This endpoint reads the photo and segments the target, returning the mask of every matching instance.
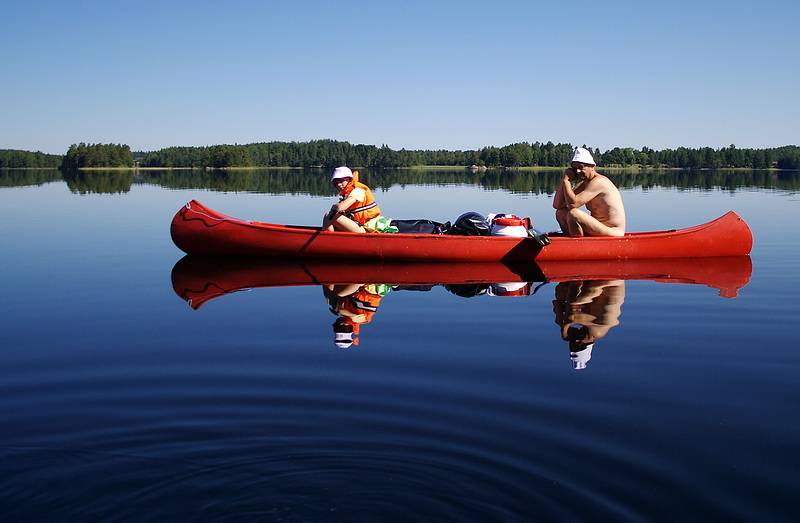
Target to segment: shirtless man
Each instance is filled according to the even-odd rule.
[[[556,191],[552,205],[556,210],[556,218],[563,232],[571,236],[624,236],[626,221],[622,199],[618,189],[609,179],[596,171],[596,164],[590,152],[586,148],[578,147],[575,151],[570,168],[565,170],[563,178]],[[578,210],[585,205],[590,214]]]

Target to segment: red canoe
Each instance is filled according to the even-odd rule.
[[[385,262],[324,260],[270,260],[259,258],[188,256],[178,261],[171,272],[174,291],[196,309],[208,301],[240,290],[253,288],[355,283],[385,283],[397,285],[466,284],[513,282],[552,282],[598,280],[649,280],[667,283],[700,284],[718,289],[722,297],[736,297],[738,290],[749,283],[752,270],[750,256],[691,258],[530,262],[518,263],[447,263]]]
[[[171,238],[179,248],[188,254],[232,254],[294,258],[361,258],[394,260],[494,262],[501,261],[590,260],[656,258],[740,256],[749,254],[752,246],[752,234],[744,220],[732,211],[706,224],[677,230],[627,233],[624,237],[586,237],[582,238],[552,237],[551,244],[543,248],[532,238],[461,236],[418,234],[396,234],[329,232],[313,227],[273,224],[233,218],[206,207],[193,199],[177,212],[171,223]]]

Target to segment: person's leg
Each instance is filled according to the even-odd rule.
[[[569,215],[569,211],[564,208],[560,208],[556,210],[556,218],[562,232],[569,235],[568,219]]]
[[[586,214],[576,209],[559,209],[557,212],[557,218],[561,227],[563,232],[568,236],[573,237],[579,237],[584,236],[583,231],[576,219],[581,215]]]
[[[335,230],[339,231],[359,233],[365,233],[366,231],[358,223],[343,215],[339,215],[333,220],[332,225]]]
[[[321,227],[322,230],[330,231],[334,231],[334,227],[329,217],[329,214],[324,214],[323,219]]]
[[[577,209],[573,209],[569,211],[568,227],[570,225],[570,236],[616,236],[614,237],[624,236],[624,231],[619,228],[607,226],[588,214]]]
[[[337,296],[342,297],[350,296],[356,292],[361,288],[362,284],[338,284],[333,287],[333,291]]]

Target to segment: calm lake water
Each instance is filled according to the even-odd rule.
[[[0,409],[0,514],[5,521],[40,519],[76,520],[487,521],[529,521],[535,519],[700,519],[797,520],[800,489],[800,332],[797,327],[800,178],[796,173],[645,173],[612,175],[622,187],[631,230],[665,229],[701,223],[735,209],[752,227],[755,245],[750,259],[713,263],[654,264],[645,279],[597,279],[599,274],[549,276],[550,282],[486,281],[502,267],[440,269],[425,286],[398,285],[408,267],[355,267],[350,281],[342,267],[186,260],[169,238],[169,221],[180,206],[193,198],[233,216],[280,223],[315,224],[334,200],[322,171],[251,171],[239,173],[83,174],[65,180],[55,171],[0,172],[2,299],[0,303]],[[387,217],[452,220],[465,211],[509,212],[532,217],[540,230],[557,228],[549,201],[556,173],[474,175],[462,172],[403,172],[377,172],[367,176]],[[343,305],[312,282],[335,277],[342,283],[385,283],[358,291],[384,294],[370,322],[360,327],[357,346],[334,336],[332,305]],[[568,326],[583,323],[595,342],[588,348]],[[472,269],[468,283],[452,279]],[[683,273],[695,283],[675,283]]]

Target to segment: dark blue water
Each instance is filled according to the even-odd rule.
[[[172,290],[182,253],[172,245],[167,228],[174,212],[191,197],[235,216],[286,223],[318,223],[332,198],[303,188],[280,194],[167,187],[154,177],[113,184],[66,182],[55,176],[0,184],[2,284],[0,344],[0,514],[4,520],[161,520],[192,519],[306,521],[607,519],[709,519],[796,520],[800,437],[800,359],[797,317],[798,230],[794,226],[800,205],[796,182],[674,185],[629,183],[623,192],[632,231],[689,226],[736,209],[752,227],[756,243],[737,298],[724,298],[713,285],[658,282],[651,279],[548,282],[526,297],[495,296],[501,288],[477,285],[476,296],[464,298],[465,287],[392,288],[382,299],[372,321],[360,327],[359,344],[343,350],[334,344],[333,315],[320,286],[268,287],[271,271],[242,291],[223,294],[193,308]],[[543,230],[556,228],[547,193],[456,182],[430,185],[385,183],[376,195],[386,216],[451,220],[464,211],[509,212],[532,217]],[[572,351],[560,325],[569,314],[596,329],[590,358]]]

